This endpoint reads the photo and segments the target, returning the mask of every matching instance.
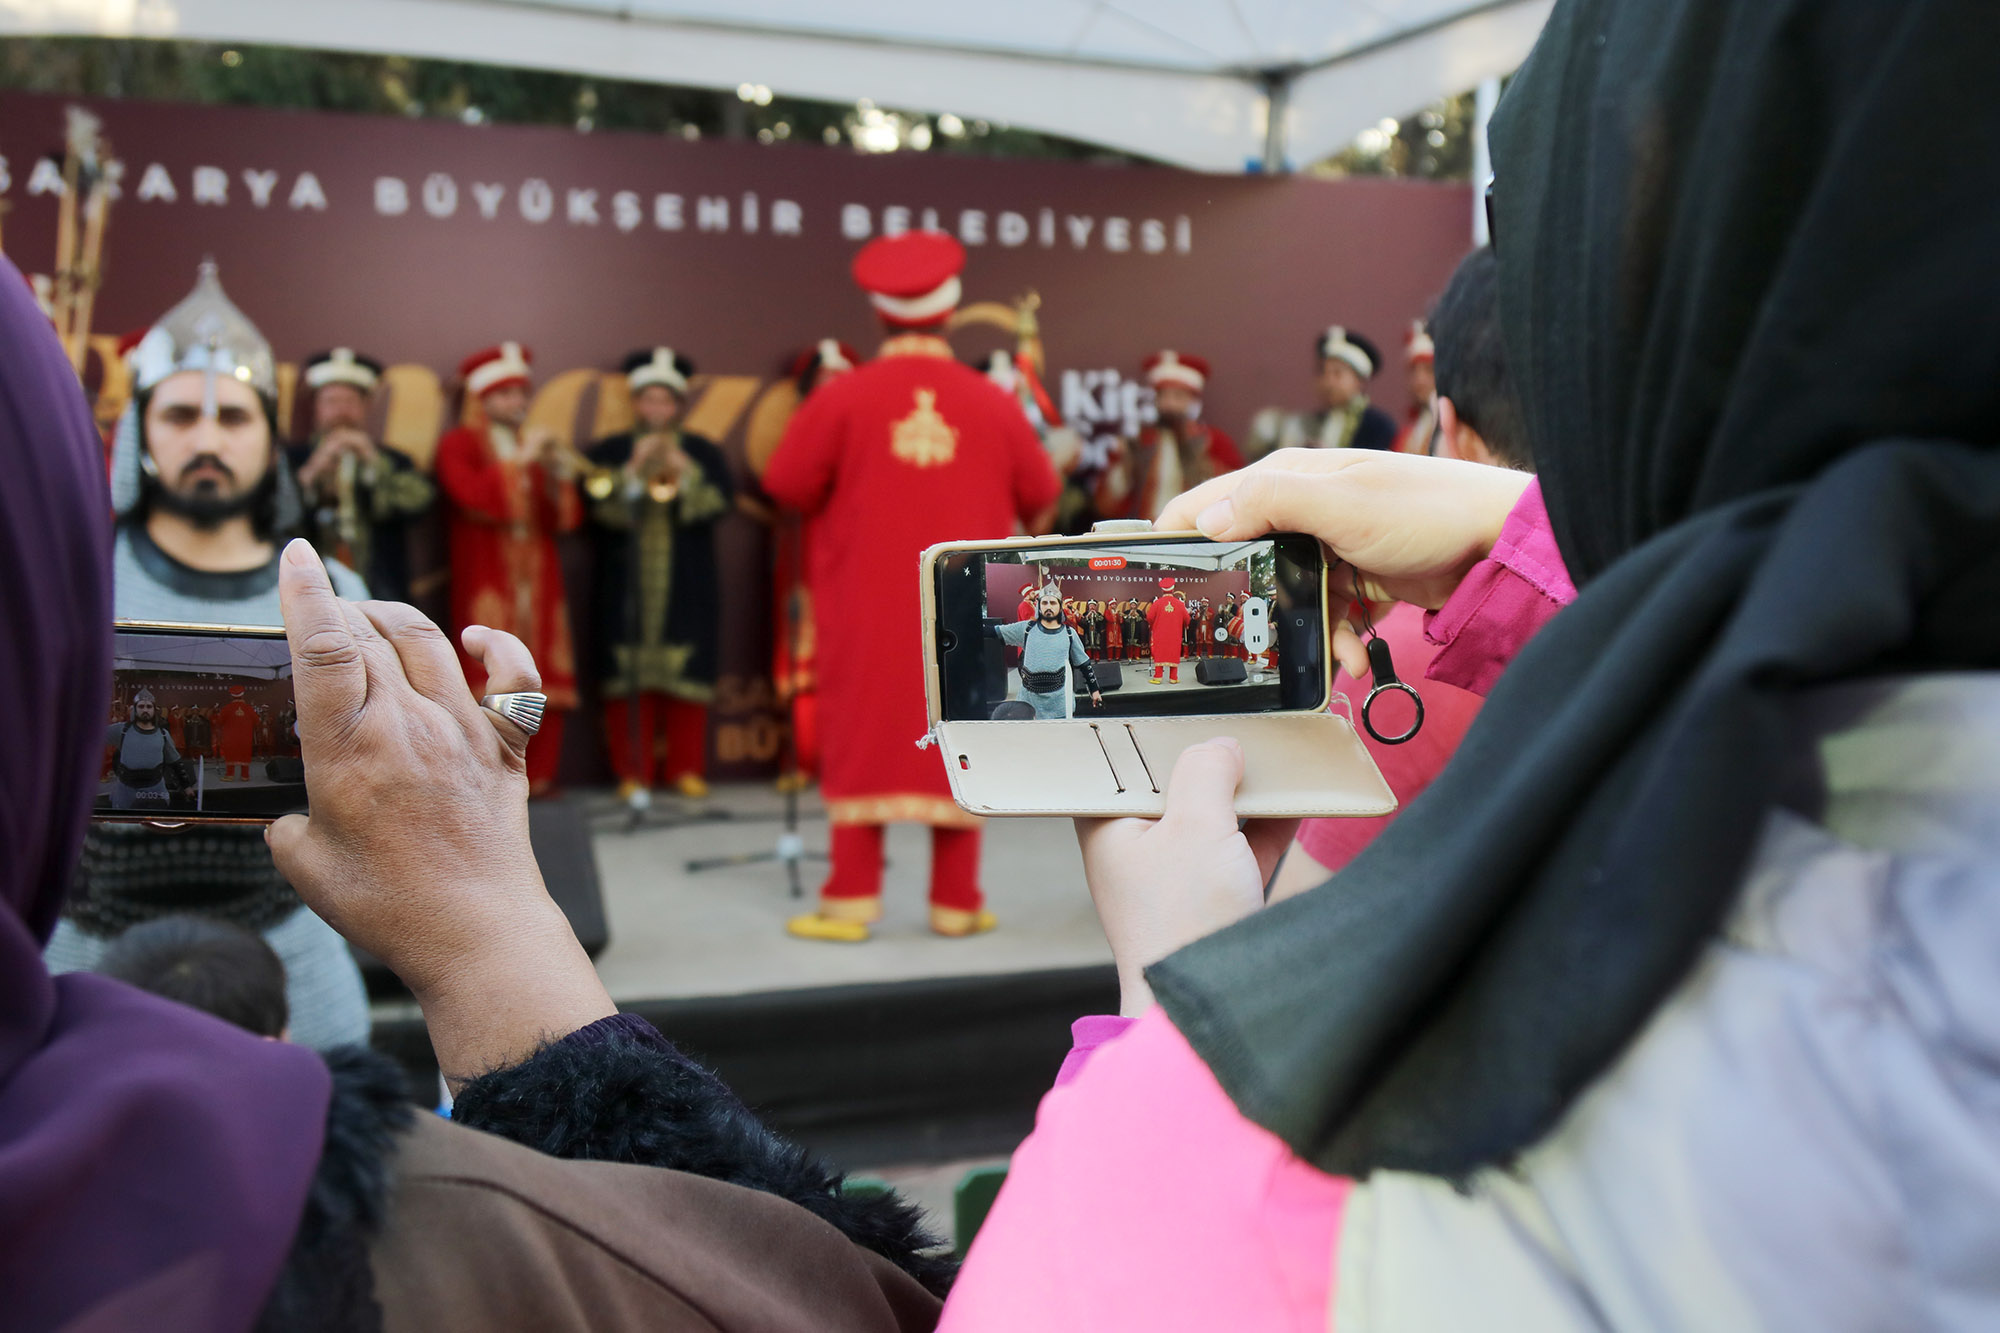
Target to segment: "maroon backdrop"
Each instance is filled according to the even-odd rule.
[[[1065,601],[1104,602],[1138,600],[1149,604],[1161,595],[1161,579],[1172,578],[1184,599],[1208,599],[1215,602],[1248,593],[1250,576],[1246,570],[1207,572],[1192,570],[1130,570],[1113,573],[1094,572],[1082,567],[1051,565],[1045,571],[1059,583]],[[1011,621],[1019,607],[1021,587],[1033,581],[1031,568],[1019,565],[989,564],[986,569],[988,615]]]
[[[1467,246],[1468,189],[1408,182],[1204,176],[1180,171],[899,153],[871,157],[830,149],[242,108],[94,101],[123,172],[94,327],[111,335],[146,324],[187,291],[203,255],[218,259],[225,285],[289,362],[336,343],[447,375],[468,351],[510,337],[532,345],[544,380],[576,367],[612,368],[627,350],[664,341],[690,354],[708,374],[709,415],[739,469],[751,403],[797,348],[830,335],[870,348],[876,336],[845,269],[862,236],[905,225],[936,225],[968,239],[967,300],[1006,302],[1037,289],[1053,393],[1086,426],[1135,410],[1130,382],[1143,355],[1165,345],[1207,356],[1215,367],[1205,413],[1234,434],[1264,404],[1310,405],[1311,342],[1327,323],[1346,322],[1392,350]],[[779,742],[768,682],[769,598],[764,529],[741,514],[724,522],[726,638],[716,748],[723,775],[767,769]],[[0,186],[7,252],[26,271],[51,267],[58,199],[37,159],[61,149],[64,99],[0,94]],[[572,727],[571,776],[601,771],[594,726]],[[1374,384],[1376,401],[1398,415],[1408,406],[1396,357]],[[956,340],[966,356],[1003,344],[998,330],[968,329]]]

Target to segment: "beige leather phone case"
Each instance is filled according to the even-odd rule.
[[[950,551],[1078,544],[1078,537],[944,544],[926,551],[921,568],[928,713],[957,804],[980,816],[1155,816],[1162,815],[1173,765],[1188,746],[1223,735],[1235,737],[1245,752],[1245,776],[1235,804],[1242,817],[1375,817],[1396,811],[1398,803],[1348,717],[1324,710],[1169,717],[1095,718],[1082,714],[1066,721],[942,721],[942,691],[934,648],[936,616],[934,567],[937,557]],[[1132,538],[1129,533],[1103,539],[1109,544]],[[1324,696],[1331,697],[1331,664]]]
[[[935,730],[956,802],[967,811],[984,816],[1156,816],[1163,813],[1173,766],[1186,747],[1223,735],[1235,736],[1245,751],[1245,776],[1235,806],[1242,817],[1380,816],[1395,811],[1398,803],[1347,718],[1334,712],[1052,721],[968,721],[939,723]]]

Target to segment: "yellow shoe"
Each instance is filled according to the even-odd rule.
[[[685,774],[676,780],[675,785],[680,795],[689,799],[704,799],[710,794],[710,788],[701,776],[694,774]]]
[[[618,800],[622,805],[642,809],[650,804],[650,792],[642,783],[633,779],[627,779],[620,782],[617,791]]]
[[[776,780],[775,788],[779,794],[788,794],[806,791],[810,784],[810,777],[804,772],[795,772],[780,775]]]
[[[989,910],[970,911],[932,905],[930,909],[930,925],[934,933],[947,937],[960,938],[990,932],[998,926],[997,917]]]
[[[795,916],[786,923],[786,932],[797,938],[822,941],[855,943],[867,941],[870,937],[869,925],[860,921],[831,918],[819,913]]]

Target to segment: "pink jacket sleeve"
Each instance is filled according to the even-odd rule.
[[[1519,651],[1558,610],[1575,600],[1576,590],[1558,550],[1539,484],[1532,481],[1511,512],[1489,557],[1474,566],[1444,606],[1426,616],[1425,635],[1438,649],[1425,676],[1484,695]]]
[[[1015,1153],[1004,1186],[970,1253],[939,1324],[940,1333],[1015,1333],[1026,1329],[1269,1330],[1273,1333],[1317,1333],[1325,1327],[1334,1239],[1350,1182],[1321,1173],[1293,1156],[1277,1138],[1245,1119],[1161,1009],[1154,1007],[1142,1019],[1084,1018],[1074,1031],[1079,1052],[1095,1051],[1087,1065],[1069,1066],[1039,1108],[1035,1130]]]

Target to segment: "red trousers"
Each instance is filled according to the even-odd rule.
[[[882,888],[884,825],[835,825],[831,830],[831,874],[820,890],[823,899],[864,899],[880,897]],[[981,830],[933,826],[930,892],[930,905],[973,912],[984,906],[978,882]]]
[[[560,761],[565,712],[552,710],[544,713],[540,729],[530,741],[525,759],[526,772],[530,782],[531,794],[538,795],[553,789]]]
[[[621,781],[634,781],[647,788],[653,785],[654,772],[664,750],[664,778],[669,784],[684,776],[702,776],[705,772],[708,706],[675,698],[660,692],[642,691],[638,699],[638,750],[633,752],[632,706],[626,696],[606,698],[604,705],[606,736],[612,767]]]
[[[817,733],[817,694],[808,692],[793,696],[790,707],[793,747],[793,771],[808,774],[817,774],[819,757]]]

